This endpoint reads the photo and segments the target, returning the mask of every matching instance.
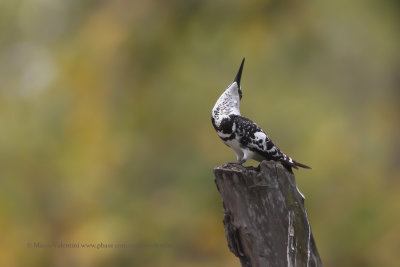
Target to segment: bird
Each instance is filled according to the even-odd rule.
[[[292,168],[298,169],[298,167],[307,169],[311,169],[310,167],[294,160],[286,155],[276,146],[265,132],[255,123],[251,120],[241,115],[239,107],[242,96],[241,79],[245,57],[243,59],[233,82],[227,87],[217,101],[212,110],[211,121],[218,135],[227,146],[233,149],[234,153],[236,154],[237,162],[228,162],[228,163],[241,165],[249,159],[253,159],[259,162],[266,160],[270,160],[279,162],[287,169],[292,171]]]

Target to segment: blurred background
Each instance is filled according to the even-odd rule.
[[[293,0],[245,1],[118,1],[2,0],[0,4],[0,221],[0,266],[241,266],[227,247],[223,225],[222,203],[214,182],[213,167],[236,159],[233,152],[220,141],[211,124],[211,110],[218,97],[233,79],[244,56],[242,114],[257,122],[284,152],[314,169],[295,171],[298,187],[306,197],[306,205],[317,245],[325,266],[399,266],[400,236],[400,20],[399,1],[297,1]],[[27,242],[56,243],[118,243],[137,244],[133,249],[36,249],[27,247]]]

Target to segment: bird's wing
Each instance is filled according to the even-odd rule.
[[[235,133],[236,137],[239,141],[242,146],[248,148],[253,151],[257,152],[269,160],[275,159],[271,156],[276,152],[277,156],[281,153],[279,149],[273,143],[270,139],[260,127],[255,123],[248,118],[236,115],[232,115],[235,125]]]
[[[248,118],[237,115],[231,115],[235,125],[235,135],[241,145],[259,154],[267,160],[280,161],[284,166],[297,168],[298,167],[307,168],[311,168],[295,161],[291,158],[287,156],[277,147],[263,130],[255,123]]]

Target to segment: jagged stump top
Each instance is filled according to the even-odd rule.
[[[304,198],[297,187],[294,174],[286,169],[280,163],[271,161],[264,161],[257,167],[245,167],[235,164],[227,164],[214,168],[215,182],[223,200],[224,214],[224,225],[229,248],[240,260],[243,266],[322,266],[320,258],[312,235],[307,213],[304,207]]]

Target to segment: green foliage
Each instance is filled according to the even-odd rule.
[[[0,225],[2,229],[0,266],[239,266],[239,262],[228,250],[223,229],[221,201],[213,180],[212,167],[235,159],[233,152],[223,145],[212,128],[210,118],[212,107],[223,90],[232,80],[243,56],[247,58],[242,80],[243,90],[242,113],[257,122],[288,155],[313,167],[312,171],[296,171],[298,185],[307,198],[306,203],[314,234],[321,256],[326,266],[396,266],[400,244],[399,140],[399,11],[397,2],[353,1],[128,1],[94,1],[6,0],[0,2],[0,120],[3,129],[0,133]],[[124,249],[93,249],[27,248],[27,242],[129,243],[137,246]]]

